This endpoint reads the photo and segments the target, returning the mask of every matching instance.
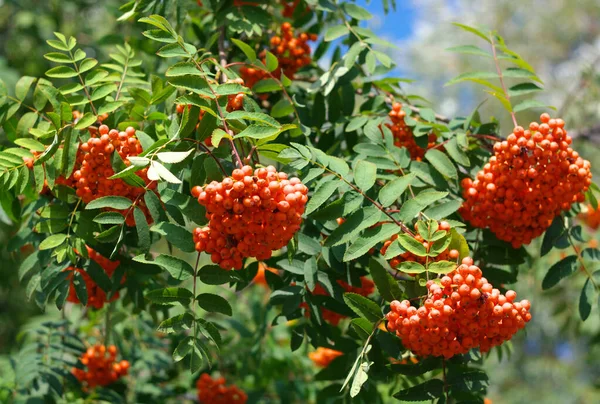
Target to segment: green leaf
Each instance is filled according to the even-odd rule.
[[[359,160],[355,167],[354,174],[354,180],[356,184],[362,191],[366,192],[375,184],[377,172],[377,166],[374,164],[364,160]]]
[[[191,352],[194,343],[194,339],[190,336],[186,336],[177,346],[173,352],[172,356],[175,362],[179,362]]]
[[[147,173],[148,175],[148,179],[157,181],[161,179],[167,182],[175,184],[181,184],[181,180],[172,173],[163,165],[155,160],[152,160],[149,168]]]
[[[184,306],[188,306],[194,296],[188,289],[176,287],[169,287],[150,291],[145,294],[145,298],[149,300],[153,303],[161,305],[169,305],[173,304],[178,303]]]
[[[577,271],[578,267],[577,256],[571,255],[554,264],[548,271],[542,282],[542,289],[545,290],[549,289],[559,283],[563,279],[571,275]]]
[[[467,167],[470,166],[470,161],[467,155],[463,149],[459,147],[457,137],[454,137],[448,141],[445,146],[445,149],[450,157],[459,164]]]
[[[79,130],[84,129],[88,127],[97,121],[97,117],[93,114],[91,113],[87,113],[81,118],[80,118],[76,125],[75,124],[74,128]]]
[[[226,119],[229,120],[246,120],[255,121],[265,125],[274,127],[275,128],[281,128],[282,125],[276,120],[269,115],[261,112],[238,111],[234,111],[227,114]]]
[[[591,312],[593,302],[593,298],[595,295],[594,287],[592,283],[588,277],[581,291],[579,302],[579,311],[582,321],[585,321],[589,316]]]
[[[456,262],[442,260],[440,261],[436,261],[428,264],[427,271],[432,272],[438,274],[447,274],[451,272],[456,269],[457,265]]]
[[[282,98],[272,107],[271,112],[271,116],[274,118],[279,118],[288,116],[294,112],[294,107],[292,103],[288,100],[284,98]]]
[[[533,83],[521,83],[516,85],[509,88],[508,91],[508,95],[511,97],[515,97],[534,92],[538,91],[542,91],[542,88]]]
[[[373,18],[372,14],[365,9],[353,3],[343,3],[343,7],[345,12],[351,17],[357,20],[367,20]]]
[[[67,238],[67,234],[56,234],[48,237],[41,242],[38,248],[40,250],[46,250],[55,248],[63,244]]]
[[[88,58],[84,60],[80,63],[79,69],[79,73],[84,73],[88,71],[94,67],[98,64],[97,60],[92,58]]]
[[[138,246],[143,252],[149,251],[151,243],[151,238],[150,236],[148,223],[145,215],[143,211],[137,206],[134,209],[134,217],[136,226],[136,230],[138,238]]]
[[[395,179],[388,183],[380,190],[378,198],[381,203],[383,207],[387,207],[391,205],[398,200],[398,199],[404,192],[414,179],[415,179],[416,175],[415,173],[410,173],[406,175]]]
[[[192,56],[196,54],[197,50],[193,45],[186,43],[183,48],[177,43],[169,43],[169,44],[162,46],[156,54],[164,58],[169,58],[180,57],[187,58]]]
[[[483,39],[487,42],[491,44],[492,43],[488,35],[485,34],[481,31],[473,27],[459,23],[451,23],[454,25]]]
[[[472,45],[462,45],[464,46],[460,46],[448,48],[447,47],[446,51],[465,54],[470,54],[479,56],[492,57],[491,53],[487,52],[476,46]]]
[[[423,383],[400,391],[394,394],[393,397],[400,401],[410,402],[419,401],[431,401],[441,397],[444,393],[444,382],[439,379],[432,379]]]
[[[156,154],[157,158],[164,163],[172,164],[179,163],[185,160],[190,154],[194,152],[194,148],[186,152],[161,152]]]
[[[423,265],[417,262],[413,261],[402,261],[397,269],[402,272],[410,274],[417,274],[426,272],[428,270]]]
[[[181,250],[185,252],[195,252],[195,246],[191,232],[179,225],[167,222],[162,222],[152,226],[150,230],[164,236],[168,241]]]
[[[78,76],[78,74],[73,68],[66,66],[58,66],[51,69],[45,72],[46,76],[54,78],[70,78]]]
[[[530,109],[535,108],[545,108],[549,107],[545,104],[541,102],[534,100],[526,100],[514,106],[513,110],[515,111],[513,112],[519,112]]]
[[[314,255],[310,258],[304,262],[304,279],[307,285],[309,290],[314,290],[317,280],[317,263]]]
[[[255,63],[256,59],[257,61],[256,53],[251,47],[242,41],[234,38],[230,38],[230,39],[246,56],[249,59],[250,63]]]
[[[127,198],[119,196],[108,196],[96,199],[87,204],[85,209],[88,210],[104,208],[112,208],[118,210],[123,210],[127,209],[132,205],[132,201]]]
[[[36,78],[28,76],[22,76],[17,82],[15,86],[15,95],[18,100],[23,101],[26,97],[30,89],[31,85],[35,82]]]
[[[148,30],[141,33],[148,38],[158,42],[170,43],[174,43],[177,42],[177,39],[173,37],[170,33],[159,29],[154,29],[156,30]]]
[[[266,50],[266,57],[265,61],[266,67],[269,72],[272,72],[277,69],[278,65],[278,61],[277,57],[270,52]]]
[[[454,200],[452,201],[444,202],[438,205],[427,208],[423,213],[428,217],[433,219],[440,220],[445,218],[449,216],[453,213],[457,211],[462,205],[462,200]]]
[[[177,332],[190,329],[191,326],[194,320],[194,318],[191,314],[186,312],[187,313],[180,314],[170,318],[160,323],[157,330],[168,334],[170,333]]]
[[[324,41],[329,42],[334,40],[340,37],[348,34],[349,32],[348,28],[344,25],[336,25],[338,26],[333,26],[327,29],[327,30],[324,36]]]
[[[397,234],[399,227],[395,224],[385,224],[382,226],[378,226],[374,228],[368,229],[364,232],[362,236],[349,246],[344,254],[343,259],[344,262],[351,261],[360,257],[367,253],[372,248],[379,243],[390,238],[392,235]]]
[[[95,222],[101,224],[120,224],[124,223],[124,215],[118,212],[110,211],[108,212],[103,212],[96,216],[93,220]]]
[[[388,302],[402,297],[402,293],[397,283],[389,274],[382,264],[378,260],[373,257],[371,257],[369,261],[369,271],[378,290],[380,295]]]
[[[423,257],[427,255],[427,251],[421,242],[420,242],[413,237],[407,234],[400,234],[398,237],[398,241],[403,248],[412,253],[418,256]]]
[[[70,56],[67,55],[59,52],[50,52],[43,55],[46,59],[56,63],[72,63],[73,61]]]
[[[314,193],[307,203],[306,208],[305,214],[308,215],[313,212],[317,209],[330,198],[337,189],[342,183],[337,178],[330,181],[322,182],[316,189]]]
[[[198,272],[198,276],[202,282],[208,285],[221,285],[230,282],[232,279],[231,273],[229,271],[221,269],[218,265],[212,265],[201,268]]]
[[[201,293],[196,298],[198,304],[201,308],[209,312],[216,312],[224,314],[228,316],[232,316],[233,312],[231,307],[227,300],[221,296],[215,294],[207,293]]]
[[[369,299],[365,297],[355,293],[344,293],[343,297],[345,302],[356,314],[365,319],[373,323],[377,322],[383,318],[380,307],[376,303]]]
[[[369,206],[355,212],[347,218],[347,220],[334,230],[324,243],[325,246],[334,246],[342,244],[355,239],[361,231],[379,222],[382,216],[381,210],[374,206]]]
[[[139,262],[152,265],[157,265],[166,270],[167,270],[172,277],[178,280],[183,280],[187,279],[193,275],[194,271],[191,265],[182,259],[166,254],[161,254],[156,257],[154,261],[146,260],[143,254],[133,258],[133,261]]]
[[[43,152],[45,150],[45,146],[43,144],[36,140],[29,138],[20,138],[14,140],[14,143],[18,145],[27,149],[39,152]]]
[[[431,149],[426,152],[425,157],[433,166],[436,170],[446,177],[448,178],[457,179],[458,175],[456,168],[452,162],[445,154],[440,151],[436,149]]]

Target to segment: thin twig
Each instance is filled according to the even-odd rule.
[[[89,92],[77,65],[75,62],[73,62],[74,68],[76,72],[87,98],[88,98],[90,105],[91,108],[94,115],[98,115],[95,107],[91,98],[91,96]],[[71,51],[69,51],[69,55],[73,61],[73,55]]]
[[[443,372],[443,380],[444,386],[443,388],[446,400],[446,404],[450,403],[449,402],[448,388],[446,376],[446,357],[442,358]]]
[[[414,233],[403,223],[399,221],[390,214],[386,210],[383,206],[376,201],[371,198],[367,195],[361,190],[353,184],[344,178],[336,172],[331,170],[325,166],[316,161],[308,160],[311,164],[318,166],[328,172],[332,174],[350,186],[353,190],[361,195],[375,206],[379,210],[391,219],[393,223],[400,227],[403,232],[408,234],[414,237]]]

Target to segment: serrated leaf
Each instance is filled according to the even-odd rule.
[[[233,312],[231,306],[226,299],[221,296],[215,294],[207,293],[202,293],[197,296],[196,300],[199,306],[203,309],[209,312],[216,312],[224,314],[228,316],[232,316]]]
[[[46,76],[54,78],[70,78],[75,77],[79,74],[72,68],[67,66],[58,66],[51,69],[45,72]]]
[[[338,25],[330,27],[326,30],[324,37],[324,41],[326,42],[330,42],[342,36],[348,35],[350,33],[349,32],[348,28],[344,25]]]
[[[590,278],[588,278],[585,283],[581,291],[579,302],[579,313],[582,321],[585,321],[589,316],[591,312],[593,301],[595,295],[595,291],[592,282],[590,282]]]
[[[309,200],[306,206],[305,214],[308,215],[313,212],[317,209],[330,198],[337,189],[337,188],[343,183],[336,178],[335,180],[329,181],[324,182],[319,185],[312,196]]]
[[[199,277],[202,282],[208,285],[221,285],[230,282],[232,279],[231,273],[228,271],[221,268],[217,265],[212,265],[201,268],[198,272]]]
[[[492,43],[489,37],[481,31],[478,29],[464,24],[458,23],[451,23],[454,25],[483,39],[487,42],[491,44]]]
[[[390,238],[392,235],[396,234],[400,230],[396,224],[385,224],[382,226],[378,226],[374,228],[368,229],[364,232],[362,236],[349,246],[344,254],[343,259],[344,262],[351,261],[360,257],[367,253],[372,248],[379,243]]]
[[[545,108],[549,107],[545,104],[541,102],[534,100],[526,100],[514,106],[513,110],[515,111],[513,112],[519,112],[530,109],[535,108]]]
[[[193,275],[194,271],[191,265],[182,259],[166,254],[160,254],[152,261],[146,260],[144,255],[139,255],[133,258],[134,261],[153,265],[157,265],[166,270],[174,278],[178,280],[183,280],[187,279]]]
[[[41,242],[38,248],[39,250],[43,250],[52,249],[57,247],[64,243],[67,238],[67,234],[56,234],[48,237]]]
[[[356,165],[354,171],[354,180],[357,186],[364,192],[368,191],[375,183],[377,174],[377,166],[374,164],[364,160],[360,160]]]
[[[412,253],[418,256],[423,257],[427,255],[427,251],[421,242],[420,242],[413,237],[407,234],[400,234],[398,237],[398,241],[403,248]]]
[[[137,206],[136,206],[133,211],[135,223],[136,231],[138,238],[138,247],[143,251],[149,251],[151,243],[151,238],[148,223],[145,215],[143,211]]]
[[[191,232],[182,226],[172,223],[164,222],[153,225],[150,230],[158,233],[164,236],[171,243],[178,248],[185,252],[195,252],[195,246]]]
[[[147,175],[150,180],[157,180],[161,179],[170,183],[181,184],[181,180],[173,174],[165,167],[160,163],[156,161],[152,161],[148,170]]]
[[[456,168],[452,162],[445,154],[440,151],[436,149],[431,149],[426,152],[425,157],[434,168],[443,175],[448,178],[454,179],[458,178],[458,174]]]
[[[79,121],[75,124],[74,128],[78,130],[84,129],[88,127],[97,121],[97,117],[94,114],[90,113],[86,113],[83,117],[79,119]]]
[[[108,196],[96,199],[87,204],[85,209],[88,210],[104,208],[112,208],[118,210],[123,210],[127,209],[132,205],[132,201],[127,198],[119,196]]]
[[[457,265],[455,262],[454,262],[442,260],[429,263],[426,271],[438,274],[447,274],[451,272],[456,269]]]
[[[577,271],[578,267],[577,256],[571,255],[561,260],[553,265],[548,271],[542,282],[542,289],[545,290],[551,288],[557,284],[563,279],[571,275]]]
[[[382,216],[381,210],[374,206],[369,206],[355,212],[350,216],[337,228],[327,238],[324,243],[325,246],[334,246],[342,244],[355,239],[361,231],[379,222]]]
[[[156,154],[157,158],[164,163],[171,163],[169,164],[179,163],[185,160],[190,154],[194,152],[194,148],[186,152],[161,152]]]
[[[380,307],[376,303],[369,299],[356,293],[344,293],[344,301],[356,314],[365,319],[373,323],[374,323],[382,319],[383,315],[382,315]]]
[[[534,92],[538,91],[542,91],[542,88],[533,83],[521,83],[516,85],[509,88],[508,91],[508,95],[511,97],[515,97]]]
[[[373,15],[363,8],[353,3],[344,3],[343,6],[345,12],[351,17],[357,20],[365,20],[372,19]]]
[[[229,39],[244,53],[251,63],[253,63],[257,60],[256,53],[251,47],[242,41],[234,38]]]
[[[464,46],[459,46],[448,48],[445,50],[448,51],[458,53],[466,54],[470,54],[479,56],[492,57],[491,53],[487,52],[476,46],[472,45],[462,45]]]
[[[393,397],[400,401],[410,402],[419,401],[431,401],[440,397],[444,394],[444,382],[439,379],[432,379],[420,384],[400,391],[394,394]]]
[[[400,197],[415,178],[417,174],[413,173],[410,173],[406,175],[395,179],[388,183],[380,190],[378,198],[383,207],[387,207],[393,204]]]
[[[195,318],[189,313],[183,313],[170,318],[160,323],[157,329],[158,331],[166,333],[171,333],[186,330],[190,328]]]
[[[146,293],[144,297],[149,300],[153,303],[161,305],[169,305],[173,304],[178,303],[185,306],[189,305],[194,296],[192,292],[187,289],[183,288],[175,287],[168,287],[170,288],[165,288],[153,290]]]
[[[372,256],[369,261],[369,271],[380,295],[388,302],[400,298],[402,294],[399,287],[394,279],[389,275],[387,271],[379,261]]]

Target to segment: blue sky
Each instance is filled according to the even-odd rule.
[[[406,0],[396,0],[397,5],[396,10],[391,9],[388,15],[384,15],[383,0],[371,0],[368,2],[365,0],[360,0],[356,3],[367,9],[370,13],[374,15],[374,18],[368,22],[369,26],[380,36],[384,36],[388,38],[392,38],[397,40],[409,37],[412,32],[414,19],[416,14],[411,2]]]

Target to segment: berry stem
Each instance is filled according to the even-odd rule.
[[[339,174],[331,170],[325,166],[315,161],[308,159],[309,162],[321,168],[337,177],[351,187],[355,191],[361,195],[370,202],[378,209],[392,220],[392,222],[399,226],[403,232],[408,234],[414,237],[414,233],[403,223],[399,221],[395,218],[380,204],[376,201],[371,198],[367,195],[361,190],[353,184],[345,179]]]
[[[219,116],[223,123],[223,128],[226,133],[231,137],[228,139],[232,152],[232,158],[239,167],[239,168],[243,167],[243,163],[233,141],[233,132],[228,127],[226,119],[222,109],[218,101],[218,95],[213,88],[210,82],[207,80],[208,87],[215,98],[215,102]],[[202,68],[200,64],[194,57],[194,55],[190,54],[182,42],[183,41],[177,41],[178,44],[181,48],[189,57],[195,65],[198,71],[203,72]]]
[[[492,33],[490,33],[490,38],[492,49],[493,57],[498,76],[501,86],[507,101],[510,105],[510,97],[507,90],[502,73],[497,55],[496,49],[494,41],[494,37]],[[515,113],[512,109],[512,105],[511,107],[510,114],[515,128],[518,126]]]
[[[227,173],[222,165],[216,156],[201,142],[194,139],[189,138],[185,138],[181,140],[197,143],[196,144],[211,157],[213,158],[223,174],[227,177]]]

